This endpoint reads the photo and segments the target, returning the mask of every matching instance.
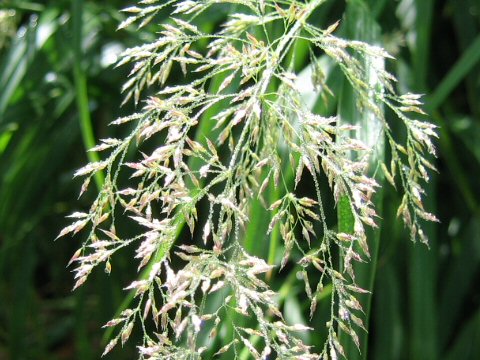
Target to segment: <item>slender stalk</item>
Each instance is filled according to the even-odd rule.
[[[96,145],[90,113],[88,96],[86,76],[82,66],[83,53],[82,48],[83,0],[74,0],[72,3],[73,25],[73,49],[74,53],[73,62],[73,68],[74,82],[76,94],[76,101],[79,114],[79,118],[82,138],[85,149],[88,150]],[[76,296],[76,303],[75,312],[76,318],[75,335],[76,347],[80,358],[85,359],[90,359],[92,355],[91,348],[89,342],[84,305],[85,300],[85,289],[82,289]],[[98,191],[101,191],[104,183],[104,176],[102,172],[97,172],[94,176],[95,183]],[[96,152],[87,152],[87,157],[90,162],[97,162],[101,159]]]
[[[73,65],[74,80],[75,86],[77,107],[79,112],[79,119],[83,143],[86,150],[93,148],[96,144],[89,107],[89,102],[86,75],[82,65],[83,54],[82,47],[82,43],[83,33],[82,29],[83,20],[82,16],[83,12],[83,0],[74,0],[72,3],[73,25],[73,48],[74,52]],[[95,172],[94,179],[97,187],[100,192],[104,182],[104,176],[102,172]],[[89,151],[87,155],[89,162],[97,162],[101,160],[97,152]]]

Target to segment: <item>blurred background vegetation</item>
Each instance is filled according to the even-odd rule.
[[[64,0],[24,1],[18,0],[0,0],[0,359],[99,359],[105,340],[101,326],[114,315],[125,297],[124,287],[137,273],[128,253],[115,259],[109,276],[98,270],[84,287],[72,293],[72,276],[66,265],[82,238],[53,240],[66,223],[65,216],[74,211],[88,207],[94,196],[93,192],[77,200],[81,182],[72,178],[73,172],[87,162],[86,150],[100,137],[110,137],[121,130],[108,127],[109,121],[133,111],[133,105],[118,106],[122,101],[120,90],[129,70],[111,66],[120,50],[154,38],[157,26],[153,24],[141,31],[115,29],[124,16],[117,10],[133,4],[125,0],[95,1]],[[369,333],[369,359],[480,359],[480,189],[478,177],[480,173],[480,3],[476,0],[364,0],[370,17],[382,28],[382,44],[398,59],[387,66],[398,76],[400,90],[424,93],[427,110],[433,122],[440,126],[438,170],[429,186],[429,207],[442,221],[429,227],[430,248],[409,242],[407,233],[395,216],[399,196],[390,188],[385,188],[380,243]],[[317,15],[326,27],[340,18],[345,10],[345,1],[330,0]],[[285,305],[291,313],[301,316],[303,304],[296,297],[302,290],[299,285],[286,294]],[[113,359],[131,359],[134,351],[135,338],[122,350],[116,350],[109,357]],[[216,17],[205,19],[205,29],[214,27],[224,14],[220,13]],[[278,289],[286,279],[280,272],[273,286]],[[332,89],[340,89],[333,74],[328,80]],[[329,107],[337,107],[332,97]]]

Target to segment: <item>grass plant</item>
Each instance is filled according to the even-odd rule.
[[[358,296],[372,291],[378,246],[378,205],[383,200],[376,190],[384,186],[374,178],[385,179],[404,193],[397,214],[403,219],[413,241],[428,242],[421,221],[438,221],[423,208],[423,183],[428,181],[427,168],[435,169],[427,156],[434,155],[435,126],[419,119],[415,114],[423,115],[419,94],[396,95],[395,78],[385,70],[385,61],[391,56],[374,42],[380,34],[363,1],[348,2],[344,38],[335,35],[338,21],[323,29],[310,20],[325,1],[275,3],[271,1],[222,2],[237,6],[212,33],[201,31],[201,17],[223,8],[214,1],[144,1],[123,10],[131,15],[119,25],[120,30],[137,22],[141,28],[149,24],[157,14],[165,10],[170,14],[155,41],[125,50],[118,65],[134,64],[124,88],[125,102],[132,99],[141,111],[111,122],[116,125],[134,123],[126,138],[105,138],[89,151],[110,153],[78,170],[74,175],[86,177],[81,193],[85,192],[92,176],[104,171],[106,178],[88,212],[73,212],[73,223],[62,230],[59,237],[87,228],[88,237],[70,261],[75,265],[75,289],[82,285],[96,266],[103,265],[110,274],[112,256],[127,247],[134,246],[139,271],[149,264],[148,268],[125,289],[135,292],[129,307],[104,326],[119,328],[104,350],[104,356],[119,343],[125,344],[136,324],[144,336],[138,348],[140,358],[198,358],[211,349],[232,359],[247,353],[255,358],[332,358],[366,352],[366,335],[361,345],[358,333],[367,331],[370,301],[362,305]],[[279,295],[268,282],[274,272],[288,267],[300,275],[310,307],[309,315],[292,324],[281,312]],[[326,116],[314,112],[302,96],[302,87],[310,86],[320,102],[330,93],[320,59],[326,59],[339,68],[343,77],[343,95],[336,114]],[[324,344],[315,350],[298,332],[314,330],[312,320],[326,285],[330,304]],[[299,46],[304,47],[310,58],[299,66],[310,66],[311,79],[301,78],[295,67]],[[391,118],[403,124],[405,139],[398,139],[385,115],[385,107],[395,115]],[[245,249],[252,246],[249,231],[253,231],[259,252],[271,240],[267,259]],[[129,237],[117,232],[117,224],[130,221],[137,232]],[[271,221],[260,233],[258,223],[250,223],[254,211]],[[338,211],[338,224],[327,215],[333,211],[326,207],[326,198]],[[128,156],[132,147],[145,147],[137,161]],[[123,185],[119,182],[125,169],[130,169],[130,180]],[[227,334],[222,344],[214,341],[218,332]],[[391,162],[385,163],[384,142],[388,146]],[[211,124],[199,137],[197,130],[204,123]],[[191,241],[181,234],[186,223]],[[373,251],[374,262],[359,268],[359,263],[369,262]],[[222,79],[218,87],[211,87],[219,75]],[[350,340],[356,349],[344,347]],[[203,115],[216,104],[216,111]]]
[[[478,39],[480,6],[476,0],[323,1],[307,18],[308,1],[232,2],[203,0],[195,2],[208,9],[190,14],[172,14],[179,2],[140,4],[125,0],[97,1],[5,0],[0,1],[0,294],[0,359],[99,359],[107,344],[118,335],[126,339],[131,321],[102,329],[112,319],[136,318],[129,340],[104,356],[108,359],[139,358],[139,347],[203,358],[250,359],[258,353],[272,357],[341,356],[335,337],[348,359],[478,359],[480,249],[477,175],[480,170],[479,75]],[[426,193],[425,209],[437,215],[441,222],[422,224],[430,246],[407,241],[410,234],[396,214],[405,192],[397,165],[394,189],[382,169],[382,161],[391,175],[392,152],[388,131],[396,143],[408,148],[405,122],[375,96],[392,92],[371,75],[380,69],[394,74],[397,80],[390,82],[396,94],[421,93],[428,116],[411,112],[412,118],[438,125],[438,158],[428,158],[440,172],[429,171],[430,183],[421,183]],[[332,188],[321,164],[333,154],[344,163],[366,162],[365,174],[379,184],[369,196],[377,228],[364,225],[370,258],[365,255],[355,239],[352,248],[364,261],[352,261],[353,281],[344,264],[349,242],[328,239],[325,233],[355,235],[355,204],[349,183],[335,200],[334,186],[343,180],[338,174],[332,177]],[[78,200],[78,191],[85,179],[71,177],[82,164],[109,160],[109,150],[85,152],[100,138],[123,141],[144,124],[165,124],[169,125],[151,136],[133,138],[124,156],[102,170],[106,182],[94,180]],[[154,101],[155,97],[174,106],[197,124],[179,126],[183,148],[181,166],[175,167],[173,156],[163,169],[147,167],[143,188],[127,164],[142,164],[175,134],[175,114]],[[125,242],[137,238],[91,272],[85,284],[73,292],[70,272],[82,264],[82,260],[64,269],[79,244],[85,244],[80,260],[102,249],[91,241]],[[71,240],[51,241],[66,224],[64,216],[75,212],[89,214],[99,191],[115,197],[98,211],[111,215],[92,232],[90,223]],[[171,247],[154,251],[144,268],[138,250],[151,230],[129,216],[151,221],[178,218]],[[174,171],[171,187],[182,181],[195,206],[193,235],[186,221],[193,208],[183,196],[170,213],[161,213],[169,190],[162,171]],[[149,66],[142,91],[141,68],[166,48],[153,46],[168,35],[169,27],[174,36],[180,30],[191,47],[172,46],[172,55]],[[188,272],[196,274],[185,290],[190,293],[155,322],[152,304],[158,313],[183,283],[186,287]],[[336,133],[312,138],[304,114],[328,120]],[[354,295],[363,310],[342,309],[342,285],[354,285],[370,292]],[[152,289],[137,295],[138,289],[123,290],[134,281],[146,281],[160,261],[162,271]],[[326,140],[322,159],[307,152],[312,171],[305,165],[302,152],[320,138]],[[348,54],[366,91],[344,72],[352,65],[325,52],[325,38],[333,55]],[[233,125],[234,114],[257,99],[260,106],[260,116],[248,112]],[[109,66],[120,51],[130,48],[131,60],[120,67]],[[169,59],[173,63],[163,85],[152,78]],[[384,145],[366,137],[368,125],[380,125],[372,133],[383,133]],[[231,175],[211,185],[231,163],[236,147],[238,151]],[[365,53],[372,46],[386,49],[395,59]],[[120,126],[107,126],[110,122],[138,113],[142,116]],[[367,150],[339,150],[350,141],[361,141]],[[318,189],[326,221],[309,219],[306,209],[321,215]],[[206,56],[213,41],[226,41],[211,58]],[[309,244],[301,226],[310,220],[313,226]],[[297,214],[298,200],[318,202]],[[140,197],[152,189],[160,191],[162,199]],[[138,15],[139,19],[117,32],[118,24]],[[242,84],[245,70],[258,67],[257,73]],[[207,166],[212,156],[207,137],[218,155],[218,161]],[[263,266],[264,273],[254,274],[249,261]],[[122,83],[133,78],[133,86],[120,93]],[[215,268],[226,269],[217,279],[210,279]],[[353,324],[352,314],[362,321],[366,331]],[[359,126],[357,131],[337,131],[342,126]],[[205,149],[194,152],[185,138]],[[233,109],[221,125],[218,114]],[[211,225],[206,244],[203,238],[206,223]],[[130,196],[118,193],[130,187],[136,193]],[[271,81],[261,81],[273,65]],[[198,93],[178,93],[191,85]],[[339,46],[353,42],[364,50]],[[267,296],[267,302],[258,302],[251,296]],[[263,88],[265,92],[249,94],[245,90]],[[210,293],[219,281],[224,281],[224,287]],[[336,270],[345,280],[331,280]],[[351,335],[351,327],[358,337],[359,349]],[[151,296],[150,308],[144,321],[143,314]],[[133,75],[127,76],[136,63],[141,63]],[[196,71],[201,65],[213,65],[205,71]],[[118,171],[114,189],[107,189]],[[133,96],[120,107],[130,89]],[[213,355],[230,343],[230,347],[222,354]],[[281,218],[269,233],[271,221]],[[122,199],[135,210],[126,211]],[[305,167],[297,180],[299,163]],[[184,330],[177,338],[173,328]],[[230,102],[243,92],[245,98]],[[310,316],[311,302],[317,307]],[[188,23],[176,24],[173,17]],[[282,57],[274,62],[276,50]],[[199,33],[189,31],[193,24]],[[193,102],[183,103],[191,95]]]

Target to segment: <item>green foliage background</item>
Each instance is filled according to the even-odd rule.
[[[56,0],[37,1],[2,0],[0,6],[3,15],[0,19],[0,359],[97,359],[102,352],[104,337],[101,327],[119,308],[126,294],[122,289],[136,273],[136,265],[129,260],[129,254],[114,259],[110,276],[97,270],[85,286],[72,293],[73,278],[65,266],[82,239],[52,241],[66,224],[65,215],[90,205],[94,193],[77,200],[81,182],[72,179],[73,172],[87,162],[86,151],[98,138],[111,136],[117,129],[107,126],[116,117],[131,113],[133,105],[118,106],[122,100],[120,89],[128,73],[126,68],[115,69],[107,64],[110,56],[120,49],[153,39],[155,24],[141,31],[127,30],[116,32],[116,26],[125,18],[118,10],[133,3],[125,0],[104,1]],[[474,0],[362,0],[369,9],[367,18],[344,18],[340,29],[352,38],[364,39],[362,22],[375,22],[381,27],[381,42],[397,59],[388,66],[398,76],[400,89],[424,93],[426,106],[432,121],[440,127],[438,174],[433,174],[428,191],[429,210],[437,214],[442,223],[429,226],[430,248],[408,242],[408,235],[395,215],[399,197],[388,185],[383,192],[383,212],[368,340],[369,359],[480,359],[480,225],[480,193],[478,183],[480,167],[480,4]],[[344,1],[330,0],[318,14],[326,26],[341,18],[346,5]],[[286,288],[285,306],[291,314],[302,316],[303,304],[297,298],[301,288]],[[113,359],[133,358],[135,338],[123,350],[118,349],[108,356]],[[341,80],[333,74],[328,80],[333,91],[341,92]],[[214,27],[224,14],[219,13],[217,18],[205,18],[205,28]],[[252,242],[249,250],[263,255],[266,248]],[[290,281],[280,273],[274,280],[277,288]],[[269,218],[252,217],[259,227],[267,227]],[[338,97],[330,99],[329,106],[338,107]]]

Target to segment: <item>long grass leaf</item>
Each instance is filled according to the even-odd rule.
[[[384,138],[381,120],[367,110],[358,113],[356,95],[350,85],[345,82],[339,105],[339,114],[342,123],[358,125],[360,129],[358,138],[373,150],[369,157],[369,176],[377,176],[377,183],[382,184],[383,176],[377,170],[379,165],[384,159]],[[352,1],[347,4],[346,19],[345,18],[347,36],[372,43],[379,42],[379,28],[372,16],[366,4],[362,1]],[[368,230],[369,245],[371,256],[369,263],[363,264],[353,264],[357,284],[369,292],[373,291],[380,237],[380,228],[374,231]],[[340,336],[348,359],[368,359],[368,333],[360,330],[359,336],[360,350],[348,334],[341,332]],[[338,205],[338,226],[340,232],[353,233],[354,223],[349,200],[343,196]],[[364,327],[369,328],[371,303],[371,293],[364,296],[361,300],[365,315]],[[382,214],[383,190],[382,185],[373,200],[377,214]],[[367,62],[367,71],[376,71],[370,69]],[[378,86],[378,84],[369,84],[373,86]],[[366,81],[375,81],[373,78]]]
[[[436,227],[428,223],[425,227],[425,231],[429,239],[430,250],[424,246],[417,245],[409,248],[410,260],[408,268],[410,303],[410,329],[409,336],[410,352],[409,356],[429,360],[438,359],[438,338],[437,334],[438,326],[436,300],[437,268],[437,258],[436,254],[437,244]],[[410,49],[413,54],[412,60],[415,77],[412,86],[418,91],[425,91],[427,87],[427,79],[430,56],[433,14],[435,0],[416,0],[415,4],[416,14],[414,33],[416,40]],[[436,178],[435,173],[425,187],[426,193],[434,193],[436,186]],[[425,205],[434,212],[436,208],[435,198],[428,197]],[[445,134],[441,133],[440,138]],[[427,106],[427,111],[431,110]]]
[[[427,105],[430,111],[436,111],[451,93],[472,70],[480,61],[480,35],[479,35],[450,70],[446,76],[436,88],[430,97],[428,97]]]

